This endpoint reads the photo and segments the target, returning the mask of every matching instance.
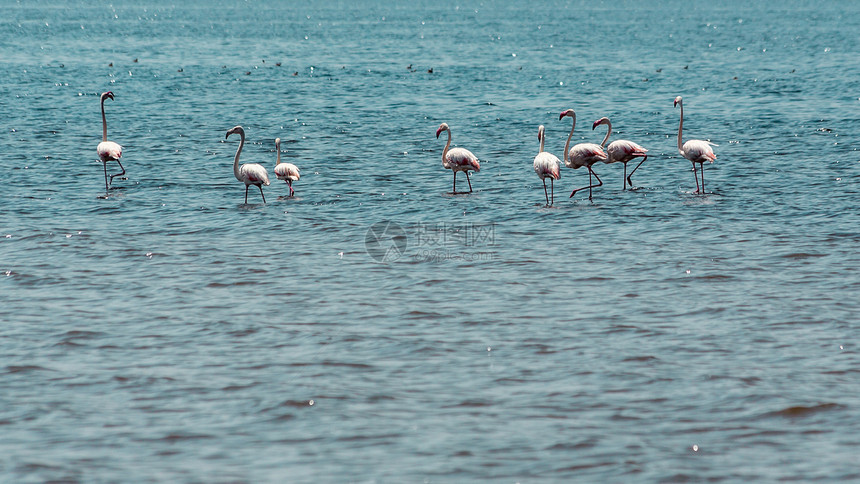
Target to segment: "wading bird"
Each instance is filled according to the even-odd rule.
[[[241,152],[245,143],[245,134],[244,129],[240,126],[236,126],[226,132],[225,139],[237,132],[240,136],[240,142],[235,155],[233,167],[233,171],[236,178],[246,186],[245,195],[245,204],[247,204],[248,188],[253,184],[259,188],[264,204],[265,200],[262,189],[262,184],[267,186],[270,184],[267,172],[262,165],[255,163],[244,164],[240,167],[238,163]]]
[[[626,184],[629,183],[632,189],[633,185],[631,179],[632,175],[647,159],[647,150],[636,143],[628,140],[615,140],[606,147],[607,142],[612,132],[612,125],[608,117],[603,117],[593,123],[593,130],[599,125],[605,124],[609,127],[605,137],[600,145],[606,148],[608,158],[605,163],[621,162],[624,166],[624,177],[622,181],[623,189],[626,189]],[[643,158],[630,174],[628,177],[627,173],[627,163],[638,157]]]
[[[607,160],[607,156],[600,145],[592,143],[583,143],[577,144],[568,150],[573,133],[575,129],[576,119],[576,115],[573,109],[569,109],[560,113],[559,120],[565,117],[572,117],[573,123],[569,136],[565,145],[564,160],[566,166],[570,168],[577,169],[584,166],[589,170],[589,186],[578,188],[573,190],[569,198],[574,196],[577,191],[589,188],[589,200],[592,200],[592,188],[602,186],[602,182],[595,172],[594,173],[591,167],[595,162]],[[593,186],[592,182],[592,175],[597,178],[598,184]]]
[[[276,138],[275,143],[277,154],[277,158],[276,165],[273,171],[278,179],[286,181],[289,187],[291,198],[294,194],[294,191],[292,187],[292,182],[300,180],[300,171],[296,165],[289,163],[281,163],[280,142],[280,138]]]
[[[437,140],[443,131],[448,131],[448,139],[442,154],[442,159],[443,167],[452,170],[454,174],[453,191],[456,195],[456,174],[461,171],[465,172],[471,193],[472,189],[469,177],[469,170],[480,171],[480,164],[476,156],[468,150],[461,148],[453,148],[449,150],[451,142],[451,132],[449,127],[446,123],[442,123],[436,131]]]
[[[711,147],[718,145],[702,140],[692,140],[682,143],[683,115],[683,105],[681,96],[677,96],[674,101],[674,106],[681,106],[678,133],[678,152],[692,163],[697,186],[697,191],[694,193],[705,193],[704,180],[704,162],[714,162],[716,156]],[[696,171],[696,163],[700,163],[702,172],[701,177],[702,178],[701,187],[699,185],[699,180]]]
[[[107,140],[107,126],[104,105],[105,99],[115,100],[113,93],[109,91],[101,94],[100,99],[102,120],[103,122],[103,136],[102,140],[97,147],[97,153],[104,166],[105,186],[106,192],[105,197],[107,197],[107,193],[114,177],[124,175],[126,172],[120,161],[122,154],[122,146],[117,143]],[[106,167],[108,161],[116,161],[119,165],[122,171],[119,173],[108,176]]]
[[[535,156],[533,164],[535,173],[542,180],[548,207],[552,203],[550,198],[547,194],[547,190],[545,184],[545,177],[551,178],[552,200],[554,203],[554,180],[560,179],[560,162],[556,155],[544,151],[545,133],[545,127],[540,125],[538,131],[538,137],[540,145],[539,149],[539,153]]]

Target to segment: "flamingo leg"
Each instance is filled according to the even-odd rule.
[[[542,179],[543,183],[543,188],[544,188],[547,205],[548,207],[549,203],[549,197],[546,186],[545,185],[545,179]]]
[[[698,175],[694,162],[691,162],[694,172],[694,179],[696,180],[697,188],[696,192],[694,193],[700,193],[700,191]]]
[[[551,178],[551,205],[554,204],[554,178]]]
[[[245,199],[244,203],[247,204],[247,200],[248,192],[249,185],[246,184]]]
[[[290,190],[290,195],[288,196],[292,197],[294,193],[294,191],[291,185],[291,180],[287,180],[288,185]]]
[[[705,192],[704,173],[704,164],[701,164],[701,191],[703,195]]]
[[[626,189],[627,181],[626,183],[627,175],[627,162],[624,162],[624,173],[622,183],[622,190],[626,190]]]
[[[264,203],[266,203],[265,198],[263,194],[262,185],[257,185],[260,191],[263,202]]]
[[[589,188],[589,200],[592,200],[591,193],[591,189],[594,187],[598,187],[602,186],[602,182],[597,174],[592,171],[590,167],[588,167],[590,180],[589,186],[574,189],[569,198],[573,196],[577,192],[584,189]],[[597,185],[593,185],[591,181],[591,176],[597,177],[598,183]]]
[[[467,181],[469,186],[470,192],[471,194],[472,190],[472,189],[469,176],[469,172],[467,171],[465,171],[465,173],[467,177]]]
[[[642,160],[634,169],[630,174],[630,175],[626,177],[628,182],[632,189],[633,185],[631,179],[632,176],[635,172],[647,159],[647,155],[645,155]],[[626,169],[626,164],[625,167]]]
[[[453,190],[452,194],[456,194],[456,176],[457,170],[453,171],[454,178],[453,183]]]
[[[122,171],[119,173],[114,174],[110,176],[110,184],[112,184],[113,177],[125,175],[126,171],[120,161],[119,159],[116,160],[120,167]]]
[[[105,196],[107,199],[109,187],[107,171],[106,166],[107,161],[103,161],[104,172],[105,182],[105,186],[106,194]]]

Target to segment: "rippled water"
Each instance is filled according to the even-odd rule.
[[[0,467],[1,481],[174,482],[555,482],[860,480],[857,326],[860,134],[860,6],[853,2],[703,2],[408,2],[215,2],[173,4],[20,2],[5,8],[0,30],[0,108],[4,115],[0,162],[6,181],[0,200]],[[557,115],[569,107],[579,114],[574,141],[600,142],[605,131],[589,127],[601,115],[612,118],[616,135],[643,144],[652,154],[635,176],[636,191],[621,191],[621,165],[595,165],[605,186],[569,199],[569,190],[586,184],[587,172],[563,169],[553,208],[545,207],[542,185],[532,170],[539,123],[547,126],[547,149],[560,156],[571,122]],[[230,167],[238,141],[223,135],[238,123],[249,133],[241,161],[275,165],[274,138],[282,138],[282,159],[303,169],[292,200],[283,181],[265,188],[268,205],[252,190],[248,205]],[[470,194],[453,194],[434,131],[442,121],[452,126],[454,144],[471,149],[483,162]],[[717,162],[705,169],[707,195],[697,195],[689,163],[677,155],[675,95],[685,99],[685,136],[717,142]],[[116,180],[107,200],[95,148],[100,139],[99,93],[109,89],[117,98],[106,103],[109,138],[123,144],[128,180]]]

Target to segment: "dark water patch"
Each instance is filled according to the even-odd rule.
[[[765,414],[764,416],[771,417],[802,418],[826,412],[830,412],[846,408],[842,405],[834,403],[825,403],[811,406],[793,406]]]
[[[48,371],[54,371],[54,370],[37,365],[10,365],[6,367],[5,373],[8,374],[26,373]]]
[[[786,254],[779,257],[790,259],[798,260],[812,258],[826,257],[829,254],[811,253],[789,253],[791,254]]]

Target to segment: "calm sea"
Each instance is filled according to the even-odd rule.
[[[735,482],[860,480],[860,354],[858,350],[860,206],[860,2],[410,1],[121,1],[109,2],[4,1],[0,23],[0,171],[0,482]],[[588,184],[587,171],[564,168],[550,208],[532,166],[540,123],[546,126],[547,150],[561,157],[571,120],[557,117],[571,107],[579,118],[572,142],[600,142],[606,129],[590,127],[602,115],[613,119],[613,139],[631,139],[649,149],[649,159],[632,177],[637,189],[622,191],[622,165],[594,165],[605,185],[568,199],[570,190]],[[434,135],[441,122],[451,125],[454,145],[472,150],[483,163],[470,194],[451,194],[452,174],[440,165],[444,141]],[[712,140],[718,159],[705,169],[706,194],[697,195],[690,164],[677,153],[678,95],[684,96],[685,137]],[[239,139],[224,134],[238,124],[249,134],[241,161],[263,163],[273,178],[264,205],[252,186],[248,205],[230,167]],[[107,90],[108,137],[123,145],[127,180],[116,179],[107,199],[96,147],[102,136],[98,94]],[[282,159],[301,168],[294,199],[273,175],[275,137],[282,138]]]

